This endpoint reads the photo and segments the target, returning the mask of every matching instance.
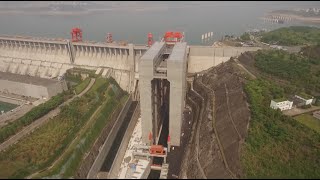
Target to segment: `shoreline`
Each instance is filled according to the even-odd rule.
[[[304,22],[319,23],[320,25],[320,17],[305,17],[292,14],[280,13],[274,13],[270,12],[272,13],[268,13],[268,15],[279,16],[280,16],[293,19],[294,20],[296,20]],[[266,15],[265,18],[268,18]]]

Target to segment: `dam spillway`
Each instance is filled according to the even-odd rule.
[[[45,78],[56,78],[64,74],[66,70],[74,67],[78,67],[96,70],[97,68],[101,68],[101,72],[112,76],[120,85],[126,91],[130,92],[134,86],[134,79],[135,75],[138,71],[138,66],[137,61],[148,48],[148,47],[130,44],[122,46],[120,45],[97,43],[77,42],[50,40],[17,38],[5,37],[0,37],[0,71],[24,75],[35,76]]]

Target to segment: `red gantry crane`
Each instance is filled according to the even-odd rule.
[[[184,37],[183,33],[179,32],[166,32],[163,38],[164,41],[167,42],[171,43],[180,42],[182,41]]]
[[[72,40],[72,42],[77,42],[82,41],[82,30],[79,28],[73,28],[71,32]]]
[[[153,37],[152,33],[148,33],[148,45],[149,47],[152,46],[153,42]]]

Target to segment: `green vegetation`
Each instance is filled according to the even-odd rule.
[[[33,108],[23,116],[16,120],[0,128],[0,143],[4,142],[6,140],[17,133],[18,132],[24,127],[29,125],[36,120],[50,112],[52,110],[56,108],[60,105],[67,100],[72,97],[72,92],[74,88],[77,93],[77,94],[84,90],[88,84],[89,84],[90,80],[89,78],[82,81],[80,77],[78,84],[71,89],[62,93],[57,94],[57,95],[52,97],[47,101]],[[73,78],[76,79],[78,78]]]
[[[318,43],[320,39],[320,29],[305,27],[292,27],[288,28],[281,28],[263,35],[262,40],[268,43],[275,43],[285,45],[291,45],[314,44],[303,48],[299,54],[291,54],[282,50],[260,50],[255,53],[254,58],[254,65],[258,74],[258,79],[246,82],[245,90],[249,99],[251,114],[248,136],[244,145],[241,160],[246,178],[320,178],[320,145],[319,122],[308,114],[298,116],[294,118],[283,115],[280,110],[275,110],[269,107],[271,98],[275,100],[299,94],[303,97],[316,96],[320,93],[320,47]],[[307,109],[310,105],[302,107]]]
[[[87,78],[75,87],[76,94],[80,94],[89,84],[90,82],[90,78]]]
[[[297,26],[292,26],[290,27],[286,27],[277,29],[266,33],[262,36],[261,40],[264,42],[271,44],[276,43],[274,44],[291,46],[294,45],[299,45],[316,44],[320,42],[320,29],[315,27]]]
[[[287,100],[287,99],[283,97],[282,98],[272,99],[276,102],[282,102]]]
[[[320,96],[315,97],[316,99],[315,104],[313,105],[318,106],[320,106]]]
[[[252,39],[250,39],[250,34],[246,32],[247,33],[242,34],[240,37],[240,39],[244,41],[248,41]]]
[[[72,74],[67,71],[66,75],[65,76],[65,80],[68,82],[79,83],[83,80],[82,79],[80,74]]]
[[[301,123],[305,125],[311,129],[315,130],[318,133],[320,133],[320,120],[317,119],[310,114],[303,114],[298,116],[297,116],[293,119],[295,119]]]
[[[33,108],[23,116],[20,118],[0,128],[0,143],[4,142],[6,140],[10,137],[18,132],[24,127],[30,124],[39,118],[43,116],[49,112],[57,107],[70,97],[70,92],[69,91],[65,92],[64,92],[52,97],[52,98],[44,103],[37,106]]]
[[[89,77],[93,78],[94,77],[98,77],[94,74],[95,72],[94,70],[90,70],[81,68],[71,68],[73,69],[68,69],[65,75],[65,77],[66,81],[76,83],[80,83],[82,80],[83,79],[81,75],[83,75],[83,76],[88,78]]]
[[[245,89],[249,98],[251,113],[251,117],[249,130],[242,155],[241,162],[246,173],[246,178],[316,178],[320,177],[320,163],[319,159],[320,155],[320,149],[319,145],[320,139],[320,134],[319,134],[291,118],[282,114],[280,110],[274,110],[269,107],[270,100],[274,97],[274,92],[281,87],[269,81],[260,79],[256,79],[247,83]]]
[[[18,107],[18,105],[5,102],[0,101],[0,114],[1,116],[1,111],[7,112],[17,107]]]
[[[54,117],[49,121],[37,129],[35,131],[7,149],[3,152],[0,152],[0,178],[23,178],[36,172],[47,168],[61,156],[65,152],[66,154],[55,165],[52,169],[53,174],[57,173],[64,177],[68,177],[72,176],[79,166],[82,160],[83,155],[90,149],[95,140],[101,132],[102,129],[108,121],[108,118],[112,111],[119,106],[118,97],[120,100],[120,96],[108,97],[108,91],[112,90],[109,85],[109,81],[103,78],[98,78],[92,88],[84,95],[76,98],[68,105],[63,106],[59,115]],[[95,116],[93,116],[94,112],[99,108],[101,111]],[[76,138],[75,143],[70,144],[77,136],[79,139]],[[89,120],[92,116],[93,121]]]
[[[288,52],[280,50],[259,50],[255,56],[255,66],[262,71],[266,73],[277,77],[283,79],[290,81],[290,84],[298,88],[299,89],[304,89],[308,92],[314,92],[320,90],[320,76],[316,74],[320,70],[320,66],[318,66],[311,64],[310,59],[300,55],[293,54],[289,54]]]
[[[60,161],[51,169],[43,172],[37,176],[37,178],[44,177],[59,177],[68,178],[74,176],[81,164],[83,156],[90,150],[94,143],[101,133],[103,129],[109,121],[111,115],[114,110],[118,108],[122,108],[122,104],[120,104],[118,99],[114,96],[109,96],[107,95],[107,99],[98,111],[97,115],[93,117],[93,121],[87,124],[86,128],[81,130],[82,132],[78,133],[79,138],[68,148],[66,152],[62,157]],[[110,94],[110,92],[113,92],[112,88],[108,88],[107,93],[105,94]],[[127,99],[128,95],[124,98]]]
[[[315,65],[320,65],[320,43],[319,45],[309,46],[302,47],[300,53],[302,54],[309,59],[310,59],[310,62]],[[318,72],[318,77],[320,77],[320,69]]]

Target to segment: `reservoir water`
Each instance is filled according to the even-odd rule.
[[[282,24],[273,24],[264,22],[260,19],[264,14],[273,10],[281,9],[300,8],[308,8],[320,3],[315,1],[287,2],[276,1],[270,2],[193,2],[195,6],[188,6],[184,7],[184,2],[160,2],[167,3],[166,8],[151,10],[138,11],[133,9],[128,11],[120,10],[112,10],[80,15],[48,15],[14,14],[0,14],[0,34],[44,37],[57,38],[70,38],[70,31],[72,27],[79,26],[83,31],[83,36],[84,40],[99,41],[105,41],[106,32],[111,32],[113,35],[113,39],[117,41],[124,40],[131,43],[140,44],[146,44],[147,40],[147,33],[152,32],[156,41],[167,31],[184,31],[186,39],[189,44],[201,44],[201,34],[208,32],[213,32],[214,40],[218,40],[225,35],[240,35],[247,30],[257,28],[265,28],[270,30],[284,26],[297,25],[304,25],[300,23],[293,22]],[[174,3],[174,8],[171,3]]]

